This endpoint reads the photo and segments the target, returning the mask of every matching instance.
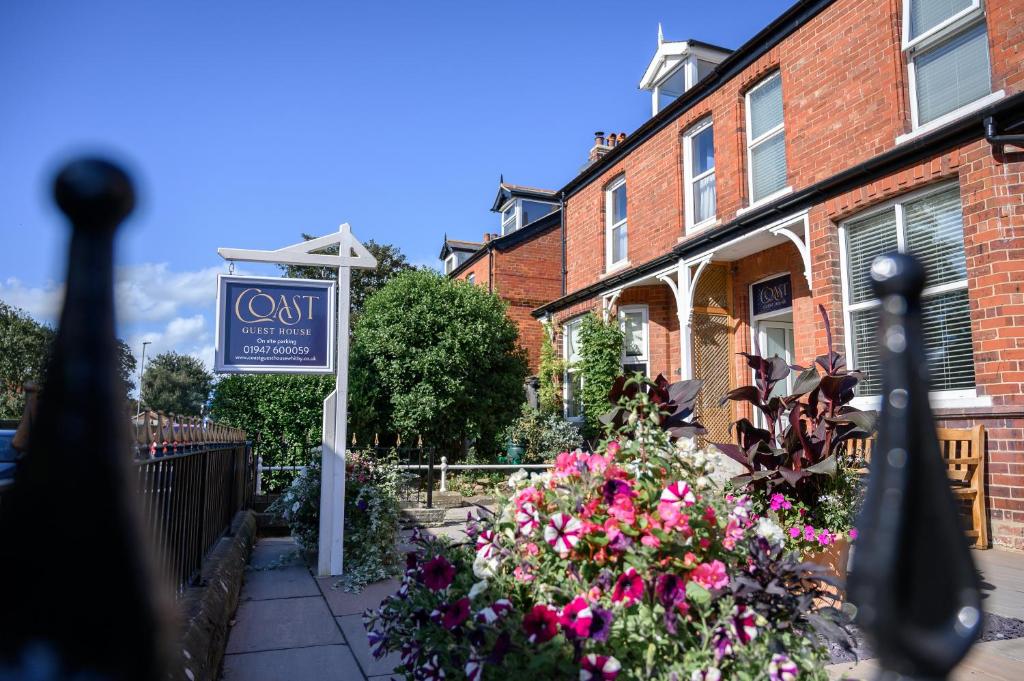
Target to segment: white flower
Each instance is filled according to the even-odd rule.
[[[706,489],[711,486],[711,481],[708,477],[703,476],[696,478],[695,484],[696,488],[702,490]]]
[[[693,452],[696,448],[696,443],[694,438],[688,437],[681,437],[676,440],[675,447],[682,453],[688,453]]]
[[[292,512],[296,512],[299,508],[300,506],[300,502],[296,501],[292,506],[291,508]]]
[[[517,487],[519,482],[528,479],[529,475],[525,469],[519,469],[511,475],[508,480],[508,486],[513,489]]]
[[[782,528],[770,519],[766,517],[761,517],[758,521],[755,531],[758,536],[764,538],[772,544],[776,544],[781,543],[784,539],[784,533]]]
[[[479,553],[473,563],[473,571],[475,576],[480,580],[495,576],[499,561],[495,558],[485,558]]]
[[[551,475],[549,472],[546,471],[542,472],[536,472],[531,474],[530,479],[530,483],[535,486],[544,486],[549,482]]]
[[[488,588],[488,582],[485,578],[472,586],[467,596],[472,600],[474,599]]]

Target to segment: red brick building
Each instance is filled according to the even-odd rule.
[[[457,273],[492,282],[502,295],[515,290],[537,300],[554,291],[533,313],[554,323],[566,357],[572,358],[575,322],[592,309],[619,317],[628,335],[622,363],[650,374],[705,380],[701,418],[715,438],[725,439],[737,406],[717,406],[718,396],[751,379],[737,352],[751,350],[756,338],[763,351],[805,364],[824,349],[824,331],[815,308],[825,306],[849,363],[869,374],[856,399],[866,408],[879,403],[880,380],[874,339],[878,311],[865,277],[872,258],[893,248],[912,252],[924,260],[930,277],[924,300],[924,323],[934,391],[931,398],[941,425],[985,424],[988,434],[986,491],[993,540],[998,544],[1024,548],[1024,152],[1024,91],[1024,0],[802,0],[735,52],[694,41],[660,43],[640,87],[651,92],[653,117],[629,136],[598,136],[589,165],[559,191],[563,224],[538,235],[538,261],[519,259],[516,284],[502,284],[494,263],[482,255],[501,252],[495,239]],[[572,372],[566,385],[566,414],[577,415]],[[550,257],[553,252],[564,257],[564,281]]]
[[[552,191],[501,183],[491,210],[499,215],[501,232],[497,234],[485,233],[483,242],[478,244],[446,239],[441,258],[445,265],[445,273],[454,278],[487,287],[489,291],[499,294],[509,305],[508,315],[518,325],[520,342],[527,352],[530,373],[537,373],[543,327],[531,314],[534,309],[562,295],[563,271],[561,213],[556,195]]]

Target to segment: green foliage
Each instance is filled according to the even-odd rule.
[[[255,441],[255,454],[263,457],[264,465],[304,465],[308,460],[308,451],[322,442],[322,402],[334,387],[334,377],[318,375],[254,374],[238,374],[223,377],[214,388],[211,411],[214,420],[241,428]],[[287,475],[271,473],[264,484],[273,492]]]
[[[22,310],[0,301],[0,392],[0,418],[20,418],[24,408],[24,383],[31,382],[42,385],[47,364],[56,333],[52,327],[38,322]],[[119,376],[124,386],[125,395],[134,388],[133,376],[136,366],[136,361],[127,345],[118,339]]]
[[[395,451],[380,457],[368,452],[349,452],[346,463],[345,529],[344,540],[344,576],[339,584],[347,591],[357,591],[367,584],[395,576],[398,572],[397,545],[400,515],[399,494],[402,478]],[[268,510],[286,521],[300,546],[309,553],[318,550],[321,471],[319,456],[313,456],[304,474],[296,478],[290,487]]]
[[[523,445],[527,449],[522,463],[531,464],[549,462],[559,453],[573,450],[580,446],[582,437],[577,427],[557,414],[545,414],[524,403],[520,416],[505,429],[502,439]]]
[[[353,332],[351,390],[354,416],[353,424],[361,439],[376,430],[382,433],[397,433],[410,442],[419,434],[440,453],[456,454],[466,439],[475,439],[480,450],[493,452],[499,431],[513,419],[523,398],[523,383],[526,373],[525,353],[519,348],[517,326],[506,316],[506,305],[500,298],[479,287],[451,280],[429,270],[401,272],[368,299]]]
[[[539,384],[538,395],[539,409],[546,414],[562,414],[563,406],[563,398],[561,390],[561,385],[565,369],[565,362],[561,357],[552,340],[552,325],[548,322],[543,325],[544,329],[541,346],[538,376]]]
[[[352,268],[350,282],[351,320],[353,324],[358,318],[368,297],[381,288],[393,277],[402,272],[414,269],[409,263],[398,247],[390,244],[379,244],[369,239],[364,245],[371,254],[376,258],[378,265],[376,269]],[[332,267],[304,266],[280,266],[286,277],[321,280],[337,280],[337,269]],[[338,254],[338,249],[335,245],[316,252],[325,254]],[[303,239],[307,241],[315,237],[308,234],[302,234]]]
[[[198,415],[202,413],[213,386],[213,377],[198,358],[173,352],[160,353],[145,368],[142,379],[141,400],[149,409],[171,413],[189,415]]]
[[[578,367],[582,375],[582,403],[586,426],[585,434],[589,437],[597,436],[604,430],[600,418],[608,410],[608,396],[616,378],[622,374],[621,358],[622,354],[623,334],[616,320],[605,321],[594,312],[583,319],[580,331],[580,357]]]

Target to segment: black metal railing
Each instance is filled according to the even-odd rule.
[[[208,443],[187,453],[164,454],[152,459],[136,461],[135,468],[144,524],[153,540],[158,564],[169,577],[178,595],[196,582],[205,556],[217,541],[227,532],[236,513],[240,510],[253,507],[255,480],[255,464],[251,448],[247,442]]]

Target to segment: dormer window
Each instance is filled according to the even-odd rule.
[[[444,261],[444,270],[445,274],[448,274],[458,267],[458,258],[457,254],[453,252],[452,254],[447,257]]]
[[[510,234],[550,214],[558,209],[558,205],[555,192],[549,190],[545,190],[508,184],[502,182],[499,187],[499,192],[491,210],[500,214],[501,236]]]
[[[652,115],[655,115],[712,72],[723,59],[729,54],[729,50],[693,40],[683,41],[665,41],[659,25],[658,49],[642,79],[639,88],[652,93]]]

